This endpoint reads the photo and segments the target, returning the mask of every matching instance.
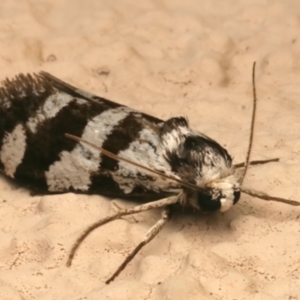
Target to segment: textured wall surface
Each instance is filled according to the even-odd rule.
[[[163,119],[180,115],[187,116],[192,127],[212,137],[226,147],[237,163],[244,160],[248,141],[252,101],[251,70],[253,61],[257,62],[257,92],[259,100],[252,159],[279,157],[280,162],[250,168],[244,185],[278,196],[300,200],[299,174],[300,164],[300,2],[296,0],[282,1],[276,0],[254,1],[230,0],[146,1],[120,0],[111,1],[73,0],[2,0],[0,6],[0,80],[17,74],[44,70],[76,86]],[[53,196],[31,196],[27,190],[18,187],[4,178],[0,178],[0,298],[5,300],[58,299],[150,299],[157,300],[202,299],[293,300],[300,299],[300,221],[300,208],[260,200],[243,195],[238,205],[224,214],[176,213],[173,219],[153,242],[144,248],[122,274],[107,287],[104,282],[159,216],[159,211],[148,212],[116,221],[92,233],[80,248],[70,269],[65,266],[67,255],[75,239],[85,227],[115,210],[111,201],[103,197],[69,194]],[[135,204],[121,200],[117,203],[123,207]]]

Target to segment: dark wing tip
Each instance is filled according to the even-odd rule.
[[[17,98],[19,99],[24,98],[30,96],[38,96],[46,93],[48,94],[53,92],[53,87],[46,79],[41,76],[35,73],[31,74],[24,74],[20,73],[22,74],[17,75],[12,79],[6,79],[1,82],[0,93],[0,98],[5,98],[8,100],[12,100]]]

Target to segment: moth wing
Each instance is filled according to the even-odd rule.
[[[153,189],[155,182],[148,188],[148,184],[142,183],[154,181],[150,174],[138,173],[138,177],[124,165],[121,172],[117,173],[120,169],[117,162],[66,138],[64,133],[69,133],[86,139],[99,145],[116,154],[126,152],[135,156],[134,149],[129,149],[133,142],[137,142],[139,148],[144,148],[138,155],[146,157],[150,166],[155,166],[157,156],[150,156],[146,153],[149,148],[153,154],[156,150],[158,141],[157,132],[163,122],[157,118],[139,112],[114,102],[81,90],[45,72],[32,75],[18,75],[14,80],[5,80],[0,91],[0,169],[7,175],[37,192],[48,193],[61,193],[71,191],[87,193],[97,193],[111,196],[128,197],[139,197],[147,199],[147,195],[152,199],[159,199],[164,193],[163,189]],[[127,181],[123,186],[117,181]],[[131,185],[129,189],[124,185]]]

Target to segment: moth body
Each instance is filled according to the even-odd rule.
[[[181,205],[193,206],[198,209],[225,211],[238,201],[240,195],[238,178],[236,177],[231,158],[227,151],[215,141],[206,136],[191,129],[186,119],[182,117],[177,117],[164,121],[73,87],[42,71],[39,75],[19,75],[13,80],[4,80],[0,93],[0,169],[8,176],[40,193],[62,193],[67,192],[96,193],[114,197],[123,197],[137,199],[144,202],[182,193],[186,196],[181,199]],[[113,160],[89,145],[66,138],[65,133],[72,134],[92,143],[112,153],[165,175],[165,177],[124,161]],[[195,185],[195,189],[188,188],[180,183],[180,181]]]

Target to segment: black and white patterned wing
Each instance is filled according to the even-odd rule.
[[[118,155],[124,156],[151,168],[171,174],[170,166],[160,153],[158,133],[163,123],[161,120],[100,97],[91,94],[71,86],[49,74],[43,72],[37,75],[19,75],[13,80],[4,80],[0,93],[0,168],[7,175],[39,192],[58,193],[72,191],[88,193],[98,193],[106,195],[136,197],[142,196],[146,199],[148,194],[152,200],[166,194],[170,188],[176,185],[123,162],[116,161],[101,154],[98,150],[86,145],[78,143],[65,137],[65,133],[76,135]]]

